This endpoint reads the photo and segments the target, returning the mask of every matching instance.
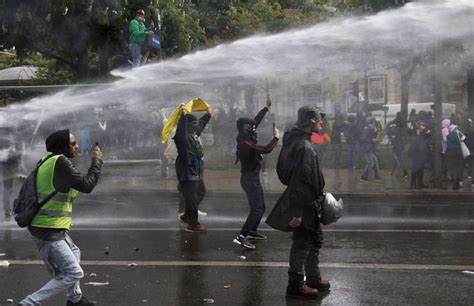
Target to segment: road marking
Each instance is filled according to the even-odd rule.
[[[439,233],[462,234],[474,234],[474,230],[448,230],[426,229],[323,229],[323,232],[359,233]],[[143,232],[152,231],[175,231],[179,232],[183,230],[183,228],[177,227],[148,227],[144,228],[136,227],[73,227],[71,232],[84,231],[145,231]],[[208,231],[213,232],[239,232],[242,228],[208,228]],[[27,231],[26,229],[15,227],[10,227],[0,226],[0,230],[21,231]],[[269,228],[259,228],[259,231],[264,232],[277,232],[279,231]]]
[[[470,265],[434,265],[412,264],[382,264],[360,263],[320,263],[319,267],[326,268],[366,269],[408,270],[444,270],[455,271],[474,270],[474,266]],[[154,266],[158,267],[163,266],[201,266],[224,267],[264,267],[285,268],[289,267],[288,262],[262,262],[240,261],[133,261],[138,266]],[[82,266],[129,266],[132,261],[102,261],[85,260],[80,262]],[[9,260],[10,266],[21,265],[43,265],[44,263],[39,260]]]

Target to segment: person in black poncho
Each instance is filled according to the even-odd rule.
[[[319,158],[313,144],[310,140],[312,132],[318,132],[322,129],[324,114],[319,112],[315,106],[302,106],[298,111],[298,119],[294,127],[283,136],[283,145],[278,159],[277,172],[280,181],[287,187],[268,216],[266,223],[275,229],[286,232],[293,232],[288,274],[289,278],[286,295],[291,298],[317,298],[320,291],[329,291],[330,283],[322,278],[319,268],[319,252],[323,242],[323,235],[320,223],[321,204],[324,200],[324,191],[325,181],[319,162]]]

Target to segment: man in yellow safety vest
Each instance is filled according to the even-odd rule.
[[[92,160],[86,176],[80,173],[70,159],[75,157],[79,147],[73,134],[68,130],[59,130],[50,135],[46,140],[47,154],[42,158],[43,162],[37,171],[37,193],[39,202],[55,192],[54,196],[41,207],[28,229],[39,251],[39,256],[46,264],[53,278],[41,288],[21,301],[19,305],[40,305],[43,301],[66,290],[67,305],[96,305],[88,300],[82,295],[79,281],[83,278],[84,273],[80,265],[80,250],[73,242],[68,233],[71,225],[72,209],[72,204],[79,192],[90,193],[98,182],[102,165],[102,151],[97,145],[92,151]]]

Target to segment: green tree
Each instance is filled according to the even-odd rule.
[[[348,10],[363,13],[368,13],[366,12],[372,13],[377,12],[388,9],[393,8],[399,7],[411,1],[409,0],[346,0],[344,5]]]
[[[157,5],[154,5],[161,13],[162,26],[161,35],[163,50],[165,54],[171,56],[184,54],[202,45],[204,41],[205,35],[204,31],[199,23],[199,16],[192,2],[188,0],[160,0]]]
[[[144,1],[110,0],[99,1],[87,0],[47,0],[39,1],[17,0],[1,0],[0,5],[1,26],[0,33],[0,41],[5,48],[15,48],[18,58],[24,59],[34,54],[38,53],[48,59],[54,60],[54,65],[47,65],[52,70],[55,66],[57,71],[64,69],[70,71],[71,79],[64,82],[92,77],[108,75],[110,68],[126,61],[128,54],[128,23],[134,16],[134,12],[139,8],[145,9],[148,20],[157,10],[161,13],[162,27],[161,35],[164,53],[170,56],[186,53],[202,44],[204,40],[204,33],[199,23],[199,17],[191,1],[181,0]]]

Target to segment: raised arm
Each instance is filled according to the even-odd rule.
[[[212,110],[210,106],[207,110],[207,113],[199,119],[199,126],[197,132],[197,134],[199,137],[205,128],[211,117],[211,114]]]
[[[268,93],[267,95],[266,106],[260,110],[254,119],[256,123],[255,122],[255,127],[257,128],[269,110],[270,106],[271,108],[272,101]]]

